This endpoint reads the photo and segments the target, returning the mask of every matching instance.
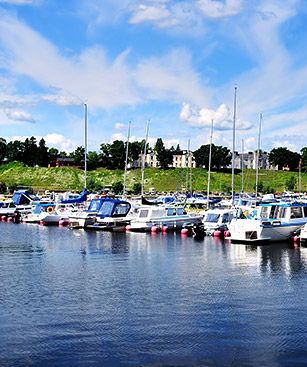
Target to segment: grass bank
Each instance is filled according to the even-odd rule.
[[[81,191],[84,185],[84,172],[79,169],[71,167],[50,168],[32,167],[27,167],[20,163],[16,162],[0,166],[0,182],[4,183],[8,186],[31,187],[36,191],[46,190],[55,191]],[[145,173],[145,191],[152,187],[157,191],[181,191],[185,189],[187,181],[189,186],[191,181],[193,190],[200,191],[207,191],[207,170],[200,168],[192,169],[191,175],[186,169],[175,169],[163,170],[155,168],[146,168]],[[299,177],[297,172],[289,172],[265,170],[259,170],[259,186],[266,190],[277,192],[283,192],[291,180],[295,183],[295,190],[298,190]],[[88,180],[89,186],[99,189],[117,182],[123,182],[124,171],[120,170],[109,170],[101,168],[96,170],[88,172]],[[212,172],[211,177],[211,183],[210,187],[212,192],[229,192],[231,189],[231,172]],[[248,169],[243,172],[243,183],[244,191],[254,191],[255,183],[255,170]],[[140,169],[134,169],[127,172],[127,189],[132,190],[134,184],[141,182],[141,173]],[[242,172],[236,172],[235,177],[235,189],[237,192],[241,191],[242,185]],[[302,188],[302,192],[307,191],[307,175],[304,171],[301,176]]]

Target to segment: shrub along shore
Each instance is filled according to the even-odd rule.
[[[84,186],[84,171],[78,168],[70,167],[53,167],[49,168],[41,167],[28,167],[18,162],[0,165],[0,174],[1,192],[5,186],[10,188],[11,190],[22,187],[32,188],[35,191],[49,190],[50,191],[81,191]],[[185,191],[187,182],[189,190],[191,183],[193,191],[207,191],[207,170],[202,168],[197,168],[190,170],[177,168],[164,170],[157,168],[145,168],[145,192],[153,188],[157,192],[166,192]],[[259,170],[258,192],[267,193],[288,191],[299,191],[299,186],[301,181],[301,192],[307,192],[307,173],[290,172],[267,170]],[[117,183],[123,183],[124,177],[124,170],[110,170],[102,168],[87,172],[87,186],[90,191],[99,191],[110,185],[121,186]],[[231,170],[223,172],[211,172],[210,191],[216,193],[229,193],[231,190]],[[127,190],[132,192],[139,190],[141,179],[141,169],[133,169],[127,171]],[[243,188],[245,192],[251,192],[255,191],[256,172],[252,169],[248,169],[243,171]],[[241,192],[242,188],[242,172],[236,169],[235,178],[235,192]]]

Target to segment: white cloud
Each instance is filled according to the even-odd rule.
[[[54,103],[60,106],[74,106],[83,104],[82,100],[80,98],[63,94],[64,95],[48,95],[42,96],[41,100],[49,102]]]
[[[39,142],[42,138],[46,141],[46,146],[49,148],[53,147],[58,149],[59,151],[63,151],[70,152],[75,150],[77,145],[77,144],[68,138],[67,138],[63,135],[55,133],[50,133],[43,136],[34,136],[37,142]],[[16,136],[7,137],[5,138],[7,142],[16,140],[24,142],[27,139],[29,139],[29,136],[20,136],[14,135]]]
[[[242,4],[242,0],[226,0],[222,1],[218,0],[198,0],[197,3],[200,9],[205,16],[210,18],[214,18],[227,17],[236,15],[241,12],[243,6]]]
[[[125,130],[127,129],[127,125],[122,123],[116,123],[115,125],[115,129],[118,130]]]
[[[211,127],[212,119],[214,124],[214,129],[219,130],[228,130],[233,129],[233,119],[230,110],[228,106],[224,104],[220,105],[217,110],[212,110],[205,107],[200,109],[192,106],[186,103],[184,103],[181,110],[180,115],[181,120],[185,122],[194,127],[200,127],[198,128],[207,127]],[[251,123],[247,121],[243,121],[239,119],[236,119],[236,129],[241,130],[246,130],[252,127]]]
[[[170,13],[165,4],[148,5],[140,4],[136,8],[134,13],[130,19],[130,23],[133,24],[139,23],[145,21],[153,21],[158,22],[162,24],[170,17]]]
[[[0,0],[0,4],[2,3],[6,4],[19,5],[34,5],[39,3],[43,0]]]
[[[175,101],[188,100],[198,104],[205,103],[208,99],[211,92],[209,87],[205,88],[203,86],[200,76],[193,70],[191,56],[186,50],[180,49],[176,49],[171,51],[163,57],[159,58],[151,58],[140,62],[136,71],[135,76],[138,83],[147,93],[149,99]]]
[[[4,111],[9,120],[17,121],[30,122],[34,123],[35,121],[35,120],[31,114],[25,111],[7,108],[5,108]]]
[[[55,133],[50,133],[42,137],[46,140],[46,144],[50,149],[50,147],[54,147],[58,149],[59,151],[63,151],[70,152],[76,149],[77,144],[70,139],[61,134]]]

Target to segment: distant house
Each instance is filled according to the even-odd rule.
[[[75,166],[74,159],[72,158],[66,157],[60,158],[62,157],[58,157],[56,160],[55,165],[56,167],[71,166]]]
[[[234,167],[236,169],[256,169],[257,165],[257,150],[253,151],[251,151],[244,153],[238,153],[236,150],[235,154]],[[266,152],[260,151],[258,162],[258,168],[261,169],[266,169],[277,170],[277,167],[270,164],[268,158],[268,153]]]
[[[193,153],[191,151],[183,150],[182,151],[174,152],[173,157],[173,161],[171,166],[175,168],[195,168],[196,166],[196,164]]]

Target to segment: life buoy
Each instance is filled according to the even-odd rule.
[[[50,206],[48,206],[46,210],[48,213],[54,213],[54,207]]]

